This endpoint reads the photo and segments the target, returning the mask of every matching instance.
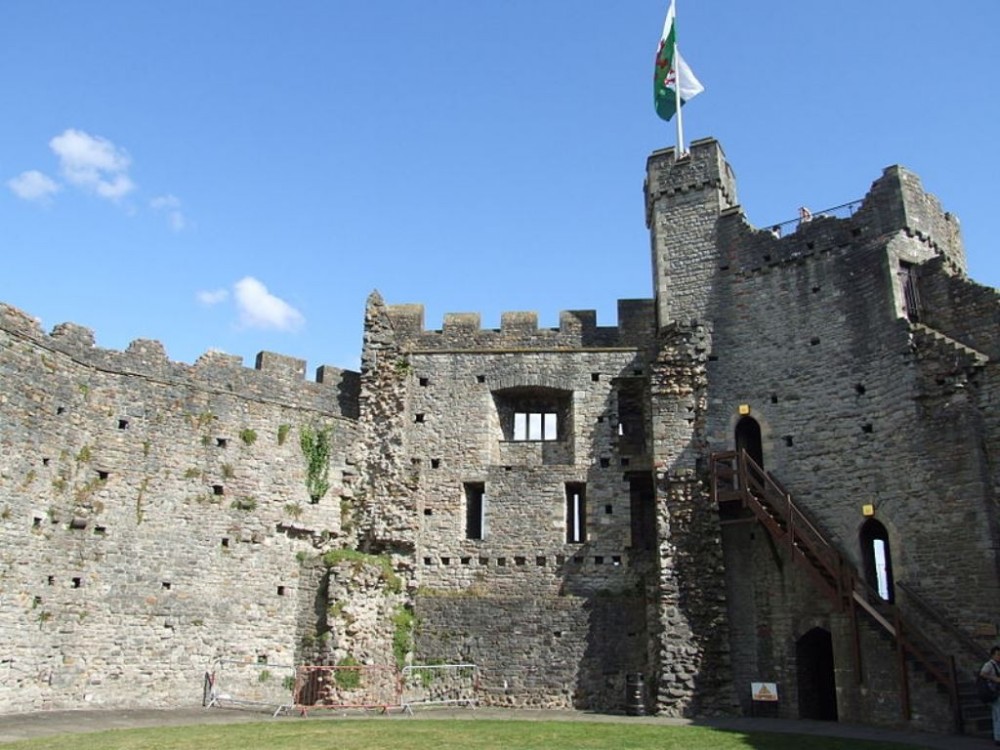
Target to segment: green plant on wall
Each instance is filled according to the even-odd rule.
[[[91,449],[88,444],[81,447],[76,456],[77,463],[85,463],[90,461],[92,456]]]
[[[393,652],[397,666],[402,669],[406,664],[406,658],[413,648],[413,633],[415,625],[415,618],[411,610],[401,607],[394,615],[392,619],[394,628],[393,637]]]
[[[250,496],[243,496],[231,502],[231,508],[246,512],[251,512],[256,509],[257,505],[256,499]]]
[[[281,446],[286,442],[289,433],[291,429],[291,424],[284,423],[279,425],[277,433],[277,437],[278,445]]]
[[[240,431],[239,436],[243,443],[248,446],[253,445],[257,439],[257,434],[255,430],[251,428],[246,428]]]
[[[337,666],[343,668],[335,670],[335,681],[340,688],[347,689],[354,689],[360,686],[361,680],[361,674],[358,661],[352,657],[348,656],[339,661]]]
[[[329,477],[329,462],[331,450],[331,436],[332,428],[326,427],[317,429],[309,426],[303,426],[300,430],[300,446],[306,462],[306,487],[312,502],[317,503],[328,491],[330,486]]]

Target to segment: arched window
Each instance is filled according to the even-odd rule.
[[[892,568],[888,534],[884,524],[870,517],[862,526],[859,535],[865,578],[868,585],[877,591],[880,598],[891,603],[894,599],[894,588],[892,578]]]

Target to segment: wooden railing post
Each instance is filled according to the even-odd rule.
[[[897,659],[899,668],[901,714],[903,721],[908,721],[911,717],[910,695],[906,657],[905,637],[902,628],[902,623],[898,608],[894,608],[894,625],[896,632]]]

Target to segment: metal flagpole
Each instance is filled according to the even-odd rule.
[[[672,53],[672,62],[674,69],[676,126],[677,140],[677,153],[678,157],[683,156],[686,152],[684,144],[682,119],[681,84],[681,69],[678,50],[677,37],[677,20],[676,1],[672,0],[674,8],[673,28],[674,46]]]

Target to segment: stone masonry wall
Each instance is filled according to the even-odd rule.
[[[135,342],[125,354],[95,349],[90,331],[63,325],[46,337],[31,320],[11,307],[0,308],[0,601],[0,625],[7,641],[0,673],[0,706],[6,711],[93,706],[193,704],[201,700],[203,674],[217,659],[294,664],[304,617],[300,587],[313,585],[299,563],[325,547],[342,544],[342,503],[350,504],[355,476],[350,455],[355,440],[355,420],[345,417],[339,399],[352,378],[345,372],[329,383],[302,383],[303,362],[262,354],[260,370],[246,370],[226,355],[208,355],[191,367],[168,362],[156,342]],[[304,426],[331,429],[331,490],[315,504],[307,491],[299,434]]]

